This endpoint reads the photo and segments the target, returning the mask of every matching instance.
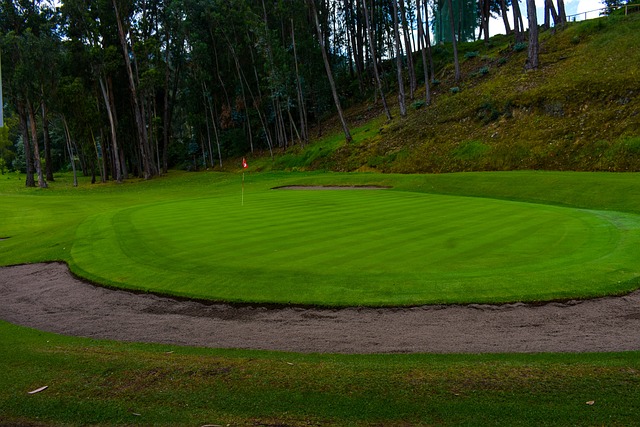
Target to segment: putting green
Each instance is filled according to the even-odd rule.
[[[638,215],[576,209],[501,200],[393,191],[302,191],[270,190],[253,192],[242,207],[236,194],[141,205],[91,216],[77,228],[71,264],[75,272],[101,283],[227,301],[346,305],[407,305],[444,302],[512,301],[561,298],[587,294],[597,295],[611,290],[611,284],[636,280],[640,275],[640,220]]]

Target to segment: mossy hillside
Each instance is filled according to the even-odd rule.
[[[532,169],[595,171],[640,171],[640,49],[640,15],[612,16],[568,25],[562,29],[543,31],[541,35],[540,69],[525,72],[526,48],[513,44],[513,38],[502,35],[493,37],[488,45],[481,41],[460,45],[462,81],[454,83],[450,46],[437,46],[434,50],[437,67],[437,85],[432,85],[434,99],[431,105],[423,105],[424,89],[419,90],[414,100],[408,100],[408,116],[401,119],[396,108],[392,122],[385,122],[383,114],[372,121],[363,121],[379,105],[363,105],[350,109],[349,120],[354,128],[354,142],[346,145],[337,127],[332,137],[322,138],[307,147],[286,154],[288,161],[277,160],[269,166],[302,169],[321,169],[345,171],[364,170],[406,173]],[[397,103],[395,94],[388,93],[387,100]]]

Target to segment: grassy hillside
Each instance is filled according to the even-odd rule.
[[[502,35],[493,37],[488,45],[481,41],[461,45],[460,54],[463,77],[459,83],[453,82],[453,66],[450,46],[434,47],[435,60],[439,67],[432,105],[423,105],[424,87],[419,91],[414,100],[408,100],[408,116],[401,119],[396,108],[394,120],[386,123],[378,101],[349,110],[349,122],[353,128],[354,142],[347,144],[336,126],[330,137],[321,138],[304,149],[295,147],[274,160],[262,160],[256,165],[261,169],[322,169],[342,171],[366,170],[406,173],[530,169],[596,171],[640,171],[640,48],[640,14],[627,16],[613,16],[569,24],[565,29],[544,31],[541,35],[540,69],[525,72],[526,46],[513,44],[513,38]],[[388,92],[388,99],[395,100],[396,94]]]

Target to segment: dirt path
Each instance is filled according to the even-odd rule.
[[[50,263],[0,268],[0,319],[42,330],[69,335],[125,341],[150,342],[225,348],[263,349],[302,352],[362,353],[400,353],[421,352],[444,353],[529,352],[592,352],[640,350],[640,291],[621,297],[538,305],[514,304],[505,305],[433,306],[399,309],[368,309],[364,308],[326,309],[235,307],[225,304],[208,304],[107,289],[91,285],[74,278],[63,263]]]

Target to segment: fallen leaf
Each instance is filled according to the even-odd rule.
[[[593,401],[587,401],[586,404],[591,406],[595,404],[595,401],[591,400]]]
[[[37,389],[33,390],[27,393],[30,394],[35,394],[47,389],[48,387],[49,386],[44,386]]]

